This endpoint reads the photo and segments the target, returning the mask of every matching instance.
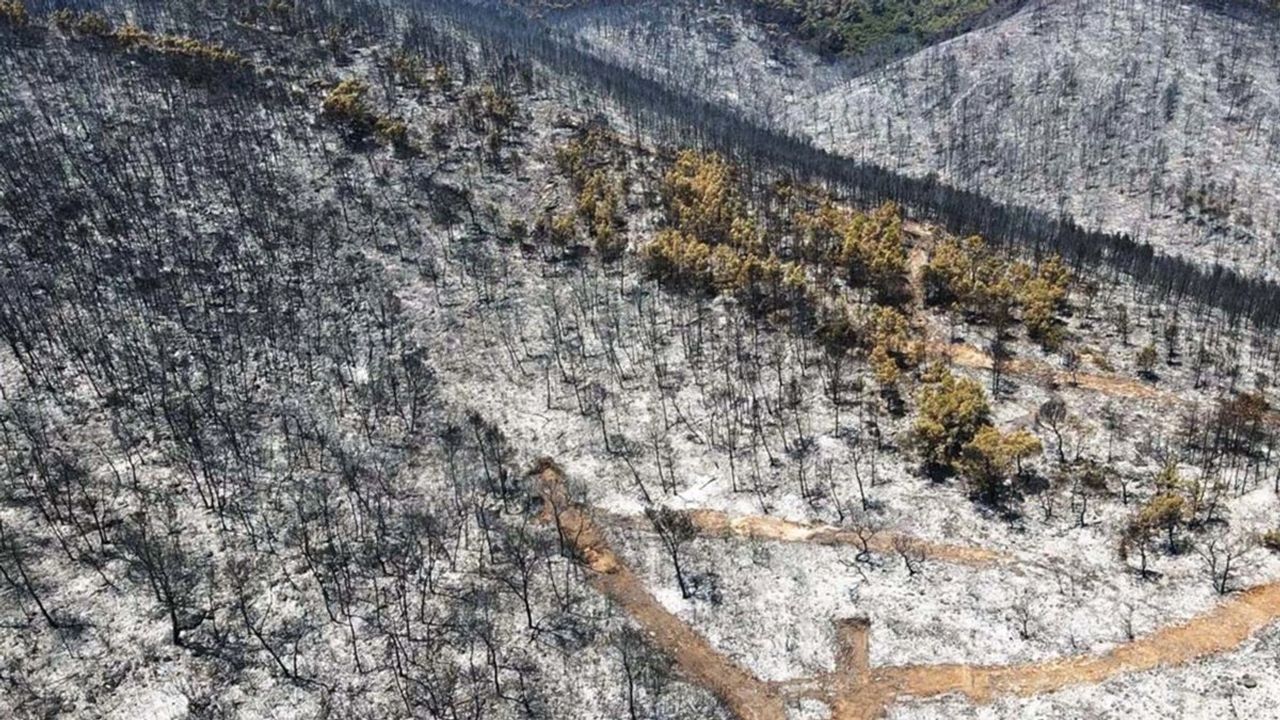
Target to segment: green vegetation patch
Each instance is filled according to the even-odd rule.
[[[1012,9],[1023,3],[1007,0],[750,0],[758,18],[814,43],[820,51],[830,54],[859,55],[876,52],[908,51],[959,34],[975,27],[988,12],[999,8]]]

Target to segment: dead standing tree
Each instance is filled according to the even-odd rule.
[[[696,529],[691,518],[686,512],[664,506],[657,508],[647,508],[645,513],[661,540],[673,564],[677,580],[683,599],[689,599],[691,595],[685,576],[682,561],[683,549],[696,535]]]
[[[158,512],[150,508],[138,511],[126,521],[118,540],[129,562],[130,571],[146,583],[169,621],[172,644],[186,648],[183,633],[195,630],[211,616],[210,610],[201,604],[202,596],[207,597],[209,575],[200,558],[190,551],[183,539],[190,531],[179,523],[172,502],[161,503]]]

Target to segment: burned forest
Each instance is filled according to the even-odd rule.
[[[1275,717],[1280,701],[1280,342],[1272,185],[1277,15],[1261,2],[946,2],[394,0],[0,0],[0,716],[18,718],[415,718],[447,720],[848,720],[858,718]],[[1130,42],[1089,68],[1102,27]],[[1061,64],[1052,76],[984,53]]]

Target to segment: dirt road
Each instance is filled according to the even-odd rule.
[[[698,534],[705,537],[730,539],[734,538],[832,546],[845,546],[883,555],[893,554],[907,548],[926,559],[953,564],[980,567],[1016,561],[1013,555],[983,548],[927,541],[912,535],[885,529],[834,526],[815,522],[799,522],[768,516],[732,516],[720,511],[705,509],[694,509],[686,511]],[[652,530],[652,524],[642,516],[598,512],[594,515],[615,527],[624,527],[643,532]]]
[[[627,612],[647,633],[655,646],[674,660],[682,676],[716,695],[738,720],[785,720],[786,714],[782,698],[776,686],[763,682],[712,647],[703,637],[661,605],[640,580],[613,552],[604,536],[585,509],[570,501],[560,472],[552,463],[544,461],[536,471],[544,506],[543,521],[557,525],[562,538],[573,546],[591,571],[590,582],[598,590]]]
[[[762,539],[793,543],[809,543],[821,545],[862,547],[864,542],[869,551],[884,554],[896,552],[904,544],[927,558],[955,564],[974,566],[987,566],[1013,560],[1012,556],[986,549],[930,542],[907,535],[890,531],[860,534],[858,530],[819,524],[804,524],[766,516],[731,517],[721,512],[710,510],[695,510],[690,512],[690,516],[700,533],[712,537]]]
[[[1069,385],[1115,397],[1168,401],[1182,404],[1185,400],[1176,393],[1165,391],[1136,379],[1113,374],[1078,372],[1074,373],[1055,367],[1049,363],[1022,358],[1008,360],[1003,371],[1009,375],[1032,378],[1044,384]],[[947,343],[937,342],[929,346],[932,353],[947,358],[956,365],[973,369],[990,370],[993,362],[989,354],[971,345],[959,343]]]
[[[619,606],[647,631],[655,646],[672,658],[683,677],[715,694],[738,720],[786,720],[786,701],[806,698],[821,701],[831,708],[833,720],[858,720],[881,717],[892,704],[904,698],[926,698],[958,693],[979,704],[1003,696],[1030,696],[1080,684],[1091,684],[1129,673],[1185,664],[1236,648],[1280,617],[1280,582],[1259,586],[1231,597],[1201,616],[1163,629],[1099,655],[1078,655],[1044,662],[999,666],[950,664],[872,667],[867,664],[869,633],[865,623],[844,620],[837,623],[837,668],[832,672],[784,682],[765,682],[711,646],[698,632],[662,606],[613,550],[587,510],[569,500],[559,468],[546,460],[535,470],[544,504],[543,521],[557,525],[563,539],[573,547],[589,569],[591,584]],[[755,537],[762,533],[783,541],[829,543],[836,537],[829,528],[770,522],[735,522],[720,514],[703,514],[699,524],[705,531],[727,537]],[[990,562],[1004,559],[993,553]]]
[[[872,669],[867,679],[852,686],[852,691],[831,698],[834,720],[856,720],[879,717],[896,699],[905,697],[928,698],[957,692],[980,704],[1002,696],[1030,696],[1055,691],[1077,684],[1094,684],[1125,674],[1181,665],[1235,649],[1280,617],[1280,582],[1259,586],[1229,598],[1210,611],[1181,624],[1170,626],[1100,655],[1079,655],[1038,663],[1004,666],[948,665],[907,666]],[[825,684],[838,686],[839,672]]]

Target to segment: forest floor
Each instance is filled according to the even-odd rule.
[[[677,665],[686,678],[719,696],[738,720],[786,720],[788,702],[809,699],[829,706],[833,720],[858,720],[882,716],[895,701],[904,698],[930,698],[958,692],[978,704],[1003,696],[1029,696],[1056,691],[1072,685],[1101,682],[1116,676],[1183,664],[1236,648],[1280,617],[1280,582],[1266,583],[1235,595],[1204,614],[1121,645],[1104,654],[1075,655],[1047,661],[1007,665],[954,664],[871,667],[868,662],[866,625],[858,621],[837,621],[837,638],[841,645],[833,672],[782,682],[763,681],[716,649],[687,623],[665,608],[612,549],[589,509],[570,501],[559,469],[546,462],[537,471],[544,507],[544,522],[554,522],[591,571],[591,584],[624,609]],[[699,511],[692,514],[698,530],[710,535],[827,544],[857,543],[856,536],[834,528],[801,525],[767,518],[730,519],[719,513]],[[1008,557],[978,548],[926,545],[935,559],[963,564],[1002,562]]]

